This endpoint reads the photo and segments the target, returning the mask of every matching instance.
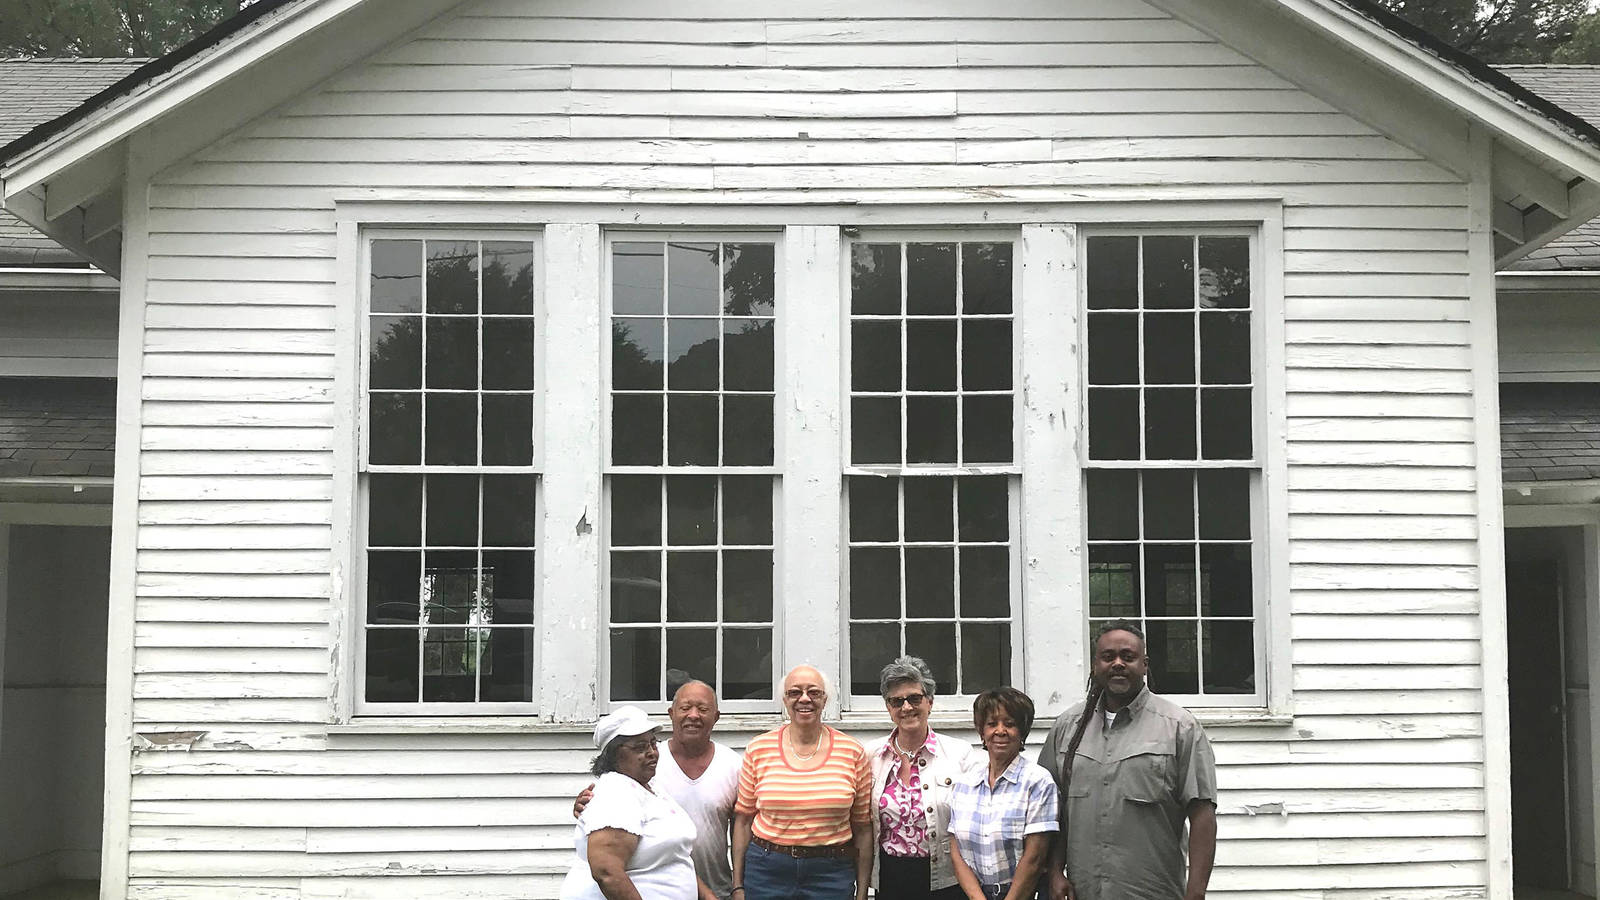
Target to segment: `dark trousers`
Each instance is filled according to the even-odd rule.
[[[890,856],[880,848],[878,855],[878,886],[875,897],[879,900],[966,900],[959,886],[955,885],[936,891],[930,891],[930,862],[928,858],[911,858]]]

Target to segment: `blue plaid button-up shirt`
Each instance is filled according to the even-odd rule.
[[[1057,831],[1059,803],[1056,783],[1047,770],[1020,754],[996,780],[992,789],[988,783],[988,765],[982,765],[967,773],[956,784],[951,800],[949,831],[956,841],[961,857],[982,884],[991,886],[1010,883],[1022,855],[1025,837],[1031,834]]]

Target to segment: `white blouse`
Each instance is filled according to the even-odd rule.
[[[644,900],[696,900],[698,893],[691,852],[697,829],[683,809],[667,795],[654,793],[626,775],[612,771],[597,778],[592,799],[578,820],[575,836],[577,860],[565,878],[560,893],[561,900],[605,900],[589,868],[587,849],[588,836],[599,829],[616,828],[641,838],[626,866],[627,874]]]

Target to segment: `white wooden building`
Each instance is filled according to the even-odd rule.
[[[760,0],[262,0],[223,28],[0,150],[5,208],[120,278],[116,471],[111,524],[102,897],[277,900],[550,897],[571,856],[570,795],[585,782],[590,724],[615,702],[654,706],[687,674],[719,685],[733,743],[772,724],[774,675],[804,660],[835,676],[843,725],[865,735],[886,728],[873,675],[903,649],[935,663],[948,727],[960,729],[965,695],[1003,681],[1025,688],[1053,715],[1081,692],[1088,625],[1125,614],[1147,622],[1157,689],[1197,710],[1217,745],[1222,793],[1217,897],[1503,898],[1547,863],[1513,850],[1513,772],[1561,769],[1560,885],[1594,895],[1593,717],[1566,703],[1554,747],[1519,753],[1511,695],[1522,674],[1559,699],[1549,660],[1565,656],[1571,697],[1591,700],[1599,526],[1582,477],[1502,487],[1500,354],[1538,370],[1544,341],[1520,311],[1497,323],[1496,273],[1600,212],[1600,129],[1490,69],[1443,51],[1354,0],[1024,0],[982,14],[951,0],[783,3]],[[1514,639],[1526,602],[1506,589],[1505,525],[1526,526],[1514,561],[1565,560],[1551,595],[1559,641]],[[1600,333],[1580,298],[1573,327],[1561,339]]]

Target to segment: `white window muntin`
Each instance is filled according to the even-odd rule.
[[[1199,631],[1195,653],[1200,694],[1165,691],[1152,671],[1152,688],[1191,708],[1260,708],[1269,701],[1270,654],[1283,651],[1268,646],[1275,637],[1269,623],[1268,508],[1264,482],[1265,460],[1271,449],[1266,446],[1268,355],[1265,351],[1269,309],[1260,229],[1199,224],[1143,227],[1087,226],[1080,232],[1079,265],[1080,295],[1085,299],[1079,340],[1084,391],[1080,423],[1082,465],[1086,480],[1092,471],[1124,470],[1139,473],[1139,495],[1135,508],[1140,530],[1136,540],[1091,541],[1088,525],[1090,498],[1085,491],[1085,545],[1137,544],[1141,594],[1148,569],[1145,564],[1147,545],[1192,545],[1248,543],[1251,574],[1251,628],[1254,686],[1250,692],[1205,694],[1203,631]],[[1137,343],[1140,377],[1130,388],[1140,390],[1139,413],[1140,454],[1136,459],[1094,459],[1090,436],[1090,398],[1095,386],[1090,380],[1090,332],[1089,263],[1090,241],[1106,237],[1128,237],[1239,238],[1248,240],[1250,340],[1251,377],[1249,382],[1251,453],[1247,458],[1205,459],[1200,392],[1203,388],[1202,351],[1197,321],[1194,351],[1195,380],[1189,384],[1145,383],[1143,366],[1146,355],[1144,312],[1156,311],[1143,305],[1144,255],[1141,239],[1138,271],[1134,275],[1139,288]],[[1198,476],[1193,499],[1194,540],[1146,540],[1143,477],[1144,472],[1247,471],[1247,502],[1250,513],[1249,540],[1211,541],[1200,538],[1200,505]],[[1195,390],[1195,450],[1193,459],[1150,458],[1144,440],[1147,409],[1141,395],[1145,387],[1188,388]],[[1243,616],[1207,616],[1198,607],[1194,616],[1145,616],[1142,595],[1138,615],[1126,616],[1144,623],[1194,621],[1199,629],[1205,621],[1244,621]],[[1084,614],[1091,638],[1096,625],[1105,619],[1095,617],[1091,608],[1093,587],[1089,553],[1084,553]],[[1196,263],[1193,273],[1197,315],[1199,310],[1201,267]],[[1204,572],[1194,571],[1197,604]]]
[[[877,672],[854,673],[850,644],[851,625],[897,625],[903,647],[908,627],[951,625],[955,630],[955,679],[945,678],[938,685],[942,697],[970,698],[979,690],[1005,683],[1022,686],[1025,659],[1022,558],[1021,481],[1022,472],[1021,339],[1024,306],[1020,232],[1014,228],[873,228],[848,231],[841,247],[842,310],[843,324],[841,347],[842,427],[840,455],[845,482],[841,540],[840,632],[843,637],[839,677],[844,709],[874,710],[882,703],[876,688]],[[945,617],[907,617],[905,549],[960,546],[959,533],[949,542],[852,542],[850,534],[849,483],[855,477],[915,478],[995,476],[1006,477],[1009,617],[961,616],[959,549],[955,549],[955,614]],[[900,462],[863,463],[853,460],[854,399],[861,393],[853,388],[854,352],[853,325],[858,321],[899,323],[899,391],[867,391],[869,397],[930,395],[964,397],[964,348],[960,328],[967,319],[1010,322],[1011,386],[1009,391],[973,391],[974,396],[1011,396],[1011,457],[1009,461],[968,463],[962,455],[964,405],[958,398],[956,430],[958,457],[954,463],[912,463],[905,458],[909,417],[903,410],[900,417]],[[899,616],[851,620],[850,550],[859,546],[900,548]],[[950,315],[911,315],[906,304],[908,254],[904,244],[956,244],[956,307]],[[908,321],[953,319],[957,324],[954,391],[908,391]],[[900,313],[857,315],[853,308],[852,264],[856,245],[901,244]],[[1011,308],[1008,314],[968,314],[965,308],[964,265],[960,245],[995,243],[1011,245]],[[990,625],[1009,621],[1010,663],[1006,678],[996,684],[962,685],[962,623]],[[904,532],[903,498],[896,512]],[[874,686],[870,693],[855,690],[870,683]]]
[[[780,593],[782,554],[781,472],[784,455],[782,414],[785,392],[784,328],[783,232],[759,228],[745,231],[701,229],[636,230],[607,228],[602,237],[603,275],[602,405],[601,414],[605,511],[602,529],[607,538],[602,558],[602,589],[600,594],[599,665],[600,706],[603,710],[624,702],[657,712],[666,710],[669,700],[612,700],[612,593],[614,552],[659,551],[666,566],[666,553],[685,548],[668,546],[665,532],[667,511],[663,500],[662,545],[618,548],[611,547],[611,509],[615,479],[620,476],[704,476],[717,478],[719,503],[722,496],[721,476],[770,476],[772,491],[772,542],[771,679],[775,682],[783,661],[783,601]],[[617,464],[612,461],[615,444],[612,323],[614,319],[614,248],[618,243],[680,243],[694,244],[770,244],[773,248],[774,337],[773,360],[773,461],[765,465],[677,465],[670,464],[665,414],[660,465]],[[714,629],[719,637],[715,655],[718,679],[723,677],[727,635],[769,624],[727,620],[719,594],[716,618],[682,623],[669,621],[663,589],[659,619],[654,625],[662,635],[659,685],[664,694],[667,686],[666,643],[672,631]],[[712,544],[695,545],[694,552],[716,553],[718,586],[724,585],[724,551],[758,550],[763,548],[745,544],[731,545],[722,543],[722,508],[717,509],[719,538]],[[725,712],[771,712],[776,702],[774,698],[744,700],[719,696],[719,707]],[[726,358],[719,359],[719,386],[725,376]],[[665,399],[671,392],[664,380],[660,394]],[[747,318],[718,313],[717,319]],[[672,318],[664,305],[662,318]],[[663,378],[667,364],[663,347]]]
[[[544,259],[538,230],[383,227],[361,230],[359,240],[359,291],[357,415],[357,494],[352,528],[357,601],[353,619],[354,632],[353,713],[363,716],[430,716],[537,715],[539,700],[538,586],[542,583],[544,556],[534,545],[508,549],[533,553],[531,625],[501,626],[527,631],[532,675],[527,701],[415,702],[371,702],[367,700],[369,642],[368,637],[369,534],[370,488],[373,475],[410,475],[425,479],[430,475],[478,477],[501,475],[537,476],[542,458],[544,303]],[[476,441],[479,465],[428,464],[423,456],[416,465],[370,464],[371,320],[385,315],[371,310],[372,246],[383,240],[458,242],[477,242],[481,258],[483,243],[530,244],[533,257],[533,307],[529,318],[533,325],[533,371],[531,437],[531,462],[527,465],[483,465],[482,407]],[[474,553],[480,566],[484,555],[508,548],[485,547],[480,538],[479,545],[430,549]],[[426,505],[419,512],[422,544],[413,548],[395,547],[381,550],[426,553]],[[482,389],[483,329],[478,329],[479,386],[471,392],[479,395],[500,393]],[[534,516],[543,515],[542,483],[534,478]],[[426,677],[427,649],[424,642],[418,657],[418,683]],[[423,303],[418,315],[427,322],[427,281],[425,264],[422,275]],[[477,319],[500,317],[482,312],[482,278],[479,274]],[[483,524],[482,491],[480,487],[477,528],[481,537]],[[426,327],[422,332],[421,366],[427,366]],[[474,624],[460,627],[481,634],[495,625]],[[474,689],[475,696],[481,696],[481,678]],[[419,425],[426,441],[426,418]]]

